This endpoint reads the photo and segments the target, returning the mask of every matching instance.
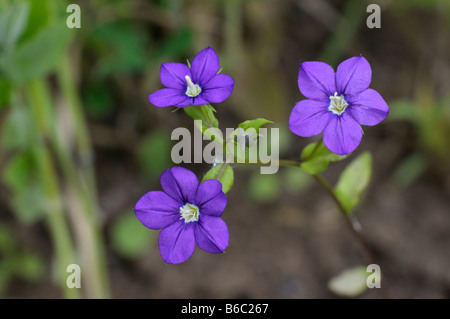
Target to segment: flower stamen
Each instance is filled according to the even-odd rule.
[[[338,93],[336,92],[335,91],[334,96],[329,96],[330,102],[328,109],[330,111],[334,113],[335,114],[340,115],[344,112],[348,105],[343,95],[338,96]]]
[[[187,85],[187,88],[185,94],[190,97],[195,97],[199,95],[202,91],[202,90],[198,84],[194,84],[191,79],[190,76],[186,75],[185,77]]]
[[[187,202],[184,206],[180,207],[180,209],[179,211],[181,215],[180,219],[184,219],[185,223],[193,222],[194,221],[198,221],[199,215],[200,214],[199,209],[198,207],[192,204],[188,203]]]

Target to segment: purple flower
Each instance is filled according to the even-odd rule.
[[[301,64],[298,77],[298,85],[301,93],[309,99],[298,102],[292,110],[289,121],[290,130],[295,134],[304,137],[310,137],[323,132],[323,140],[328,149],[337,154],[342,155],[353,152],[360,143],[363,133],[361,125],[373,126],[384,120],[389,112],[389,107],[378,92],[368,88],[371,81],[371,66],[363,56],[357,56],[343,61],[338,67],[336,73],[328,64],[321,62],[305,62]]]
[[[149,99],[151,103],[158,107],[174,106],[179,107],[197,106],[206,105],[210,103],[218,103],[222,102],[230,96],[233,90],[234,85],[234,81],[231,76],[223,74],[217,74],[220,66],[219,59],[216,53],[212,48],[208,47],[197,54],[193,60],[190,69],[187,65],[180,63],[162,63],[160,71],[160,78],[162,83],[166,88],[161,89],[149,95]]]
[[[161,176],[160,182],[164,191],[151,191],[142,196],[135,206],[135,213],[140,222],[149,229],[162,229],[159,235],[159,246],[162,258],[168,263],[177,264],[186,261],[193,253],[196,245],[203,250],[213,253],[222,253],[228,245],[229,235],[228,228],[224,221],[220,218],[227,204],[227,197],[222,191],[222,184],[216,180],[205,180],[200,185],[194,173],[187,169],[180,167],[175,167],[170,169],[166,169]]]

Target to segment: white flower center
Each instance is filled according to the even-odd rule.
[[[329,96],[330,102],[328,109],[330,111],[334,113],[335,114],[340,115],[344,112],[348,105],[343,95],[338,96],[338,93],[336,92],[335,91],[334,96]]]
[[[180,219],[184,219],[185,223],[193,222],[194,221],[198,221],[199,215],[199,208],[196,206],[192,204],[188,203],[187,202],[184,206],[180,207],[180,211],[181,217]]]
[[[191,79],[187,74],[185,77],[187,85],[187,88],[185,93],[187,96],[194,97],[198,96],[202,91],[199,85],[198,84],[194,84]]]

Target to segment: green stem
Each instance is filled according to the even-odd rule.
[[[370,264],[375,263],[374,261],[375,259],[371,251],[366,243],[364,239],[358,231],[356,231],[349,217],[346,212],[345,208],[335,194],[333,189],[328,182],[322,175],[318,174],[313,175],[314,179],[323,187],[332,198],[336,204],[341,214],[344,218],[351,231],[354,236],[362,246],[367,256],[367,260],[368,260]],[[293,160],[279,160],[278,163],[279,166],[292,167],[300,167],[302,162]],[[260,163],[254,163],[258,165]]]
[[[362,236],[353,226],[352,222],[349,217],[344,207],[341,202],[336,195],[333,189],[326,179],[320,174],[315,174],[317,175],[313,175],[314,178],[327,192],[330,195],[337,206],[339,211],[344,218],[346,223],[353,235],[364,249],[369,264],[375,264],[375,259],[371,251],[366,242]]]
[[[274,160],[268,163],[263,163],[259,161],[253,163],[249,162],[243,163],[239,163],[237,164],[250,165],[256,165],[261,166],[278,164],[278,166],[291,167],[300,167],[302,163],[302,161],[290,160]],[[235,157],[234,162],[237,162]]]
[[[66,105],[65,105],[73,122],[75,128],[74,133],[78,149],[81,166],[80,168],[83,172],[83,175],[87,180],[93,198],[97,198],[96,193],[96,189],[95,176],[93,162],[93,152],[88,128],[83,111],[81,102],[77,91],[75,82],[73,78],[71,69],[70,58],[67,53],[63,58],[58,69],[57,76],[63,96],[65,97]]]
[[[242,15],[241,0],[228,0],[224,2],[224,11],[225,17],[224,21],[225,23],[224,27],[225,49],[226,57],[229,59],[233,57],[233,61],[228,61],[229,64],[233,63],[237,65],[242,65],[239,63],[242,59],[242,54],[244,46],[243,33]]]
[[[351,221],[346,212],[345,208],[335,194],[333,189],[325,178],[321,174],[313,175],[314,179],[323,187],[332,198],[336,204],[341,214],[344,218],[351,231],[354,236],[362,246],[367,256],[367,258],[370,264],[374,263],[374,257],[365,241],[359,232],[356,231]],[[280,166],[293,167],[300,167],[302,162],[297,161],[287,160],[279,160],[278,163]],[[314,149],[313,151],[311,154],[314,154]],[[320,143],[318,141],[317,145]]]
[[[96,298],[105,298],[109,296],[109,289],[105,255],[99,218],[99,208],[93,161],[93,152],[87,125],[71,68],[69,55],[67,54],[60,63],[60,67],[57,74],[60,86],[66,102],[66,106],[75,127],[74,133],[77,144],[81,167],[76,167],[70,157],[70,151],[66,148],[62,147],[66,143],[58,143],[63,160],[71,165],[66,170],[66,175],[78,189],[73,195],[78,197],[84,205],[77,210],[80,212],[78,220],[86,226],[78,225],[77,238],[81,248],[84,252],[86,263],[89,263],[91,271],[88,280],[91,288],[89,293],[89,297]]]
[[[80,298],[79,290],[67,288],[66,279],[66,267],[71,264],[76,263],[75,255],[69,227],[64,215],[61,195],[55,166],[48,148],[43,145],[48,135],[45,114],[37,85],[37,81],[34,81],[28,86],[27,91],[31,108],[36,125],[36,135],[37,141],[33,151],[36,156],[43,187],[47,198],[48,207],[46,213],[47,223],[49,227],[52,240],[55,250],[57,262],[57,276],[64,294],[66,298]]]
[[[63,140],[63,135],[57,124],[53,108],[50,91],[45,80],[34,82],[33,86],[35,93],[35,97],[41,106],[41,111],[46,117],[45,129],[53,147],[63,174],[65,179],[67,203],[67,207],[73,228],[75,236],[83,270],[83,284],[88,298],[106,298],[108,294],[104,256],[96,204],[93,200],[89,185],[83,175],[74,162],[70,150],[67,146],[71,144]]]
[[[218,174],[217,175],[216,179],[219,180],[226,168],[229,164],[230,163],[224,162],[222,165],[220,170]]]

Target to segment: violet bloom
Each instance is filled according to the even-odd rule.
[[[231,76],[223,74],[217,74],[219,70],[220,64],[219,59],[216,53],[212,48],[208,47],[197,54],[193,60],[190,67],[181,63],[162,63],[160,71],[160,78],[162,83],[166,88],[161,89],[149,95],[149,99],[151,103],[158,107],[176,106],[181,108],[195,105],[200,106],[212,103],[218,103],[222,102],[230,96],[233,90],[234,85],[234,81]]]
[[[289,121],[290,130],[297,135],[304,137],[310,137],[323,132],[323,140],[328,149],[337,154],[342,155],[353,152],[360,143],[363,133],[361,125],[373,126],[384,120],[389,112],[389,107],[378,92],[368,88],[371,81],[371,66],[363,56],[357,56],[343,61],[338,67],[336,73],[328,64],[321,62],[305,62],[301,64],[298,77],[298,85],[301,93],[309,99],[298,102],[292,110]]]
[[[140,222],[149,229],[162,229],[159,235],[159,246],[162,258],[168,263],[177,264],[186,261],[193,253],[196,245],[203,250],[213,253],[222,253],[228,245],[229,235],[228,228],[224,221],[220,218],[227,204],[227,197],[222,191],[222,184],[217,180],[206,180],[199,185],[197,178],[194,173],[187,169],[180,167],[175,167],[170,169],[166,169],[161,176],[160,182],[164,191],[151,191],[142,196],[135,206],[135,213]]]

